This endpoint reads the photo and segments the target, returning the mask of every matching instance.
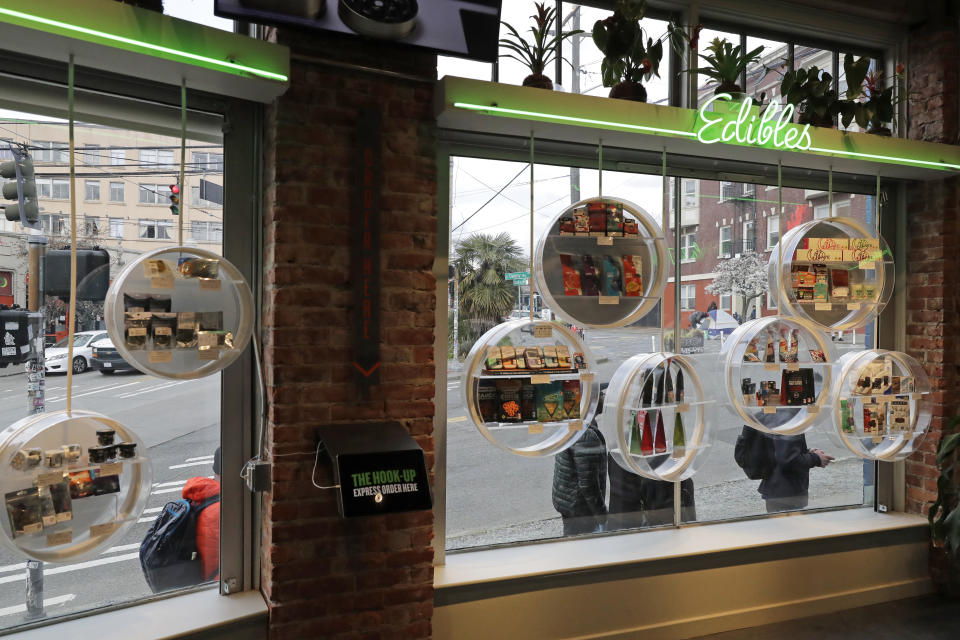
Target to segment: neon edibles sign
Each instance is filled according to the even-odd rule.
[[[698,112],[698,117],[703,123],[697,131],[697,139],[705,144],[734,142],[762,146],[771,146],[778,149],[806,151],[810,149],[811,139],[809,132],[810,125],[804,125],[802,129],[794,128],[791,122],[795,105],[788,104],[782,108],[778,100],[773,99],[760,117],[752,112],[752,100],[748,98],[743,101],[735,119],[729,119],[723,114],[711,113],[707,112],[717,100],[731,101],[733,97],[729,94],[722,93],[714,96],[701,106]]]

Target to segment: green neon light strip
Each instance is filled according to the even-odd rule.
[[[567,116],[469,103],[455,102],[454,107],[470,110],[491,112],[509,115],[525,116],[543,119],[556,120],[578,124],[599,125],[656,133],[697,138],[697,134],[693,132],[666,129],[585,118]],[[886,161],[903,164],[910,164],[934,167],[935,168],[960,170],[960,164],[920,160],[909,158],[813,147],[809,147],[809,151],[825,153],[835,155],[855,157]]]
[[[41,24],[117,42],[136,46],[221,67],[228,70],[253,74],[264,78],[286,82],[289,78],[284,75],[271,72],[192,53],[104,32],[63,22],[0,7],[0,14]]]
[[[528,116],[543,119],[557,120],[579,124],[598,125],[665,134],[696,138],[697,134],[693,132],[666,129],[654,127],[621,123],[587,118],[567,116],[528,111],[485,105],[456,102],[453,107],[471,110],[501,113],[509,115]]]

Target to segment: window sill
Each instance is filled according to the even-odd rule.
[[[260,592],[256,590],[247,591],[228,596],[222,596],[213,588],[148,602],[23,631],[17,634],[18,640],[37,640],[48,639],[54,634],[66,638],[96,638],[100,640],[161,640],[201,632],[234,623],[250,621],[262,616],[265,623],[268,611],[267,606]]]
[[[534,586],[538,578],[568,574],[583,576],[588,573],[662,562],[670,563],[662,572],[667,573],[688,567],[684,560],[703,560],[723,553],[735,555],[728,561],[744,563],[766,560],[772,555],[789,555],[788,545],[814,544],[818,553],[825,553],[845,539],[863,546],[880,544],[869,540],[857,541],[852,537],[864,534],[901,534],[925,536],[928,523],[924,516],[898,513],[882,514],[866,508],[788,515],[680,528],[668,528],[626,534],[567,540],[446,555],[446,564],[435,568],[435,587],[441,593],[448,589],[452,601],[472,600],[469,593],[454,595],[458,588],[503,589],[513,590],[506,584],[528,582]],[[448,599],[440,596],[438,602]]]

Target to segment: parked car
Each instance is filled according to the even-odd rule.
[[[107,337],[92,344],[91,368],[105,375],[111,375],[115,372],[120,371],[132,371],[136,369],[121,357],[111,340]]]
[[[105,330],[78,332],[74,334],[74,353],[72,363],[74,374],[82,373],[91,367],[91,345],[96,342],[109,337]],[[69,356],[69,337],[66,337],[45,350],[45,372],[50,373],[66,373],[70,364],[67,360]]]

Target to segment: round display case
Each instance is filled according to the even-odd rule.
[[[584,344],[569,330],[555,323],[541,320],[515,320],[498,325],[486,333],[474,344],[465,363],[462,386],[470,417],[482,435],[493,444],[511,453],[532,457],[554,455],[573,444],[593,418],[597,403],[598,387],[594,374],[589,368],[592,359]]]
[[[809,221],[786,232],[777,246],[771,253],[768,265],[769,288],[772,296],[777,300],[782,314],[808,320],[825,330],[838,331],[862,327],[879,314],[891,297],[895,278],[894,263],[888,244],[876,232],[855,219],[843,217]]]
[[[840,360],[833,391],[833,425],[835,433],[846,447],[858,457],[873,460],[894,461],[904,459],[918,448],[930,425],[932,408],[930,381],[918,360],[902,352],[875,349],[845,354]]]
[[[651,479],[674,482],[691,477],[702,460],[709,445],[705,419],[707,405],[711,403],[707,398],[693,362],[686,356],[667,353],[637,354],[621,364],[614,374],[606,391],[602,410],[598,419],[612,458],[625,470]]]
[[[567,208],[554,219],[537,243],[535,261],[539,268],[534,275],[538,290],[552,310],[565,320],[578,326],[598,328],[625,326],[641,318],[654,309],[661,298],[667,281],[670,261],[660,227],[650,215],[638,206],[623,200],[607,197],[583,200]]]
[[[721,381],[728,399],[727,408],[746,425],[770,434],[793,435],[806,431],[818,421],[821,411],[829,405],[830,389],[835,352],[832,342],[816,325],[803,319],[766,317],[744,323],[732,332],[721,348],[721,360],[725,365]]]
[[[249,286],[237,268],[219,255],[203,249],[173,246],[145,253],[122,270],[111,285],[105,301],[105,319],[111,341],[123,359],[146,374],[175,379],[195,379],[220,371],[240,356],[251,336],[253,325],[253,299]]]
[[[117,540],[140,517],[151,491],[151,467],[141,440],[131,429],[103,415],[88,411],[59,411],[28,416],[0,432],[0,485],[4,498],[6,515],[2,520],[2,538],[6,547],[20,556],[41,561],[63,563],[94,557]]]

